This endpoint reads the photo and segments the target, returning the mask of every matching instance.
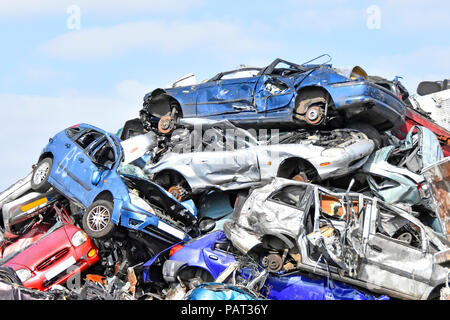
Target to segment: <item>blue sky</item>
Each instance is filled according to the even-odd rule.
[[[199,80],[209,78],[221,71],[235,68],[240,65],[263,66],[278,57],[300,63],[324,53],[331,54],[334,66],[345,67],[360,65],[370,74],[392,78],[398,74],[411,92],[415,92],[418,82],[425,80],[440,80],[450,76],[449,3],[444,1],[388,0],[381,1],[323,0],[235,1],[177,0],[130,0],[126,1],[88,0],[3,0],[0,4],[0,32],[1,48],[0,75],[0,138],[2,178],[0,182],[1,191],[27,174],[50,136],[70,125],[81,122],[90,123],[114,132],[128,119],[136,116],[142,104],[143,95],[155,87],[164,87],[187,73],[194,72]],[[74,21],[73,11],[67,12],[71,4],[79,8],[79,29],[69,28],[68,22]]]

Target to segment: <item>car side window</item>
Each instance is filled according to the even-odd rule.
[[[75,141],[81,148],[85,149],[93,142],[102,137],[102,134],[94,130],[91,130],[83,134]]]
[[[305,193],[307,189],[307,186],[299,185],[294,185],[288,186],[280,190],[275,192],[269,199],[269,200],[290,206],[302,210],[304,209],[307,201],[307,197],[304,197]]]
[[[421,230],[419,226],[408,220],[396,214],[384,206],[380,206],[378,215],[376,223],[376,234],[378,234],[391,238],[394,242],[416,248],[421,249],[422,242],[421,235]]]
[[[108,166],[113,164],[115,163],[115,159],[114,150],[110,143],[106,140],[100,145],[100,146],[95,149],[91,155],[91,158],[96,165],[104,166]]]

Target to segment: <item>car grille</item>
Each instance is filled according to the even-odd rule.
[[[69,249],[67,248],[65,248],[59,251],[55,254],[39,264],[36,268],[36,270],[41,271],[49,267],[64,257],[69,251]]]

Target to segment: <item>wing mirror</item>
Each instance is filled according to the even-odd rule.
[[[199,224],[199,229],[202,235],[210,232],[216,227],[216,222],[214,219],[206,218],[204,219],[202,219]]]
[[[91,180],[92,185],[97,186],[100,182],[102,174],[102,172],[98,170],[96,170],[93,174]]]

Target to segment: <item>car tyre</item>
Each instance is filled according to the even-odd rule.
[[[0,280],[2,280],[10,284],[15,284],[22,285],[22,281],[20,279],[17,275],[15,271],[10,267],[5,266],[1,266],[0,269]]]
[[[87,235],[92,238],[98,239],[107,237],[112,234],[115,228],[115,224],[111,220],[113,212],[113,205],[110,201],[104,200],[97,200],[87,209],[83,216],[82,223],[83,228]]]
[[[45,158],[39,162],[35,167],[32,174],[31,181],[31,187],[35,192],[43,193],[49,190],[51,186],[48,182],[49,177],[53,166],[53,158]]]
[[[370,139],[374,142],[375,146],[375,150],[377,150],[382,147],[383,143],[383,141],[381,135],[377,129],[370,125],[365,123],[359,122],[354,122],[347,125],[347,128],[357,130],[363,133]]]

